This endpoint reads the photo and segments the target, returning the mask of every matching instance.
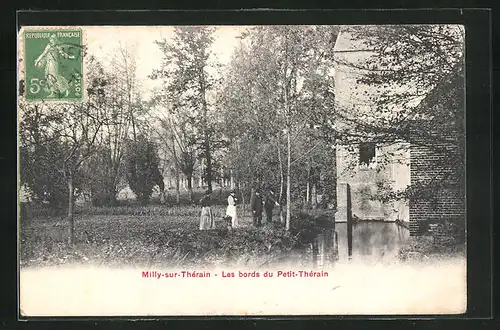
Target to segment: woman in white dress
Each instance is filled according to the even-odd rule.
[[[235,196],[235,192],[233,189],[228,197],[228,204],[226,212],[226,216],[230,216],[231,218],[231,227],[234,228],[238,226],[238,220],[236,208],[236,204],[237,200]]]

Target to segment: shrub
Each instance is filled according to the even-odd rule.
[[[77,207],[75,210],[75,214],[86,215],[114,215],[137,216],[185,216],[196,217],[200,215],[201,207],[195,205],[191,206],[184,206],[186,205],[178,206],[179,205],[172,206],[150,205],[145,206],[139,205],[130,205],[126,206],[106,207],[95,207],[91,206]],[[225,212],[225,206],[214,206],[212,207],[215,217],[222,217]]]
[[[149,141],[143,136],[139,136],[137,141],[129,141],[127,146],[126,159],[126,175],[130,188],[141,203],[145,203],[150,199],[153,189],[156,183],[159,160],[155,144],[151,141]]]

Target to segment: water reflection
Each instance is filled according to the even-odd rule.
[[[337,234],[333,229],[323,229],[315,238],[312,243],[312,264],[318,267],[322,267],[327,266],[338,260],[337,250],[338,242],[337,244],[338,239]]]
[[[405,243],[409,236],[409,230],[401,225],[391,222],[361,222],[354,223],[353,228],[352,260],[377,260],[389,258],[393,258],[398,251]],[[340,261],[348,260],[347,227],[347,223],[336,223],[336,230],[338,234],[338,257]]]

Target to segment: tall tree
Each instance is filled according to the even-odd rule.
[[[96,61],[95,66],[95,73],[89,81],[94,95],[99,97],[99,101],[96,105],[102,110],[103,122],[103,126],[98,135],[97,140],[99,147],[86,165],[90,174],[86,179],[88,183],[92,198],[92,202],[97,205],[108,204],[114,205],[123,177],[123,164],[124,144],[129,134],[133,113],[130,113],[123,92],[127,90],[122,82],[121,74],[114,61],[111,62],[111,69],[106,70],[102,64]]]
[[[119,190],[126,185],[124,161],[125,147],[128,140],[136,141],[138,135],[144,132],[144,117],[149,107],[141,99],[141,85],[136,73],[136,65],[133,51],[129,45],[119,44],[113,51],[106,64],[96,63],[95,74],[89,82],[99,95],[100,99],[99,106],[105,119],[103,126],[97,138],[99,147],[87,165],[91,170],[92,175],[88,176],[86,181],[90,183],[90,189],[93,203],[102,204],[115,204]],[[161,174],[157,173],[160,190],[163,190]]]
[[[68,199],[67,218],[69,226],[68,239],[69,244],[74,243],[74,204],[75,182],[79,170],[84,162],[92,156],[96,149],[96,138],[103,124],[103,120],[99,110],[92,102],[87,102],[83,104],[76,104],[55,106],[53,110],[64,112],[63,128],[60,136],[65,149],[63,160],[61,165],[68,188]]]
[[[190,112],[189,119],[193,122],[196,129],[196,140],[200,155],[204,160],[205,169],[204,174],[209,190],[212,190],[212,183],[214,175],[213,162],[213,154],[222,141],[218,136],[215,126],[214,114],[211,108],[210,99],[213,88],[216,81],[210,69],[218,66],[212,62],[211,53],[211,47],[214,40],[213,35],[214,29],[207,27],[177,27],[173,38],[169,41],[164,39],[156,42],[164,55],[161,67],[152,74],[152,79],[162,79],[164,84],[162,97],[166,103],[175,104],[174,111],[186,109]]]
[[[234,137],[238,142],[239,148],[253,143],[261,147],[264,142],[272,145],[274,152],[278,147],[278,157],[274,166],[279,168],[281,187],[286,176],[286,203],[287,207],[285,227],[290,228],[292,185],[292,173],[293,157],[301,157],[294,146],[298,140],[302,139],[305,131],[309,126],[312,111],[316,108],[311,95],[314,91],[313,86],[321,86],[328,89],[329,73],[324,70],[325,50],[333,46],[337,31],[329,27],[286,26],[255,27],[243,35],[243,39],[239,48],[233,58],[223,99],[231,125],[238,133],[248,131],[248,133]],[[281,155],[282,146],[286,146],[286,163]],[[333,110],[326,103],[320,109]],[[327,80],[322,84],[312,82],[318,79]],[[254,173],[264,173],[256,167]],[[316,96],[316,103],[320,100]]]
[[[61,157],[58,157],[59,161],[52,165],[62,172],[65,181],[67,185],[67,191],[68,195],[67,202],[68,242],[70,245],[74,243],[75,236],[74,229],[74,210],[75,190],[83,165],[96,151],[98,145],[97,138],[102,128],[106,121],[102,108],[99,106],[102,101],[103,95],[99,91],[101,87],[90,85],[87,90],[88,96],[88,101],[81,103],[64,103],[54,104],[49,107],[53,115],[58,116],[59,120],[50,122],[50,127],[45,128],[53,132],[57,132],[56,136],[58,141],[63,147]],[[96,74],[99,75],[98,70],[96,72],[97,62],[93,57],[89,57],[86,64],[88,77],[88,81],[92,81]]]
[[[166,151],[172,158],[175,166],[176,194],[177,203],[180,203],[180,172],[184,173],[187,183],[187,187],[190,201],[193,201],[192,180],[197,158],[196,151],[197,151],[196,124],[190,117],[188,109],[178,109],[173,110],[172,106],[170,108],[160,107],[159,111],[161,113],[153,118],[157,121],[151,121],[150,126],[152,131],[156,133],[157,137]],[[160,99],[155,99],[152,104],[161,104],[164,102]]]

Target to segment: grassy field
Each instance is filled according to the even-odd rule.
[[[215,230],[198,231],[200,208],[195,206],[167,206],[151,205],[142,207],[88,208],[79,208],[75,217],[76,243],[72,246],[67,246],[67,224],[64,217],[46,216],[35,217],[21,227],[21,267],[49,266],[76,263],[106,266],[122,266],[129,265],[150,267],[154,265],[171,266],[202,264],[206,266],[222,264],[263,264],[289,257],[298,246],[298,238],[292,233],[284,231],[281,224],[272,224],[259,228],[254,228],[250,216],[240,216],[239,229],[227,230],[227,224],[221,219],[225,212],[225,207],[221,205],[213,207],[217,226]]]
[[[123,203],[119,206],[109,207],[77,206],[75,210],[75,225],[76,243],[72,246],[67,245],[67,221],[63,215],[56,216],[45,210],[30,210],[30,219],[21,223],[20,240],[21,267],[34,267],[53,266],[76,263],[103,266],[195,266],[201,264],[205,266],[230,265],[256,266],[293,259],[300,265],[311,261],[310,243],[318,229],[326,226],[335,218],[332,210],[310,210],[306,216],[298,210],[292,212],[291,231],[285,231],[282,224],[277,223],[254,229],[248,209],[244,215],[241,205],[239,212],[239,229],[227,230],[227,224],[222,220],[226,207],[221,199],[213,208],[216,221],[216,230],[198,231],[199,225],[200,207],[195,205],[152,204],[144,206],[131,202]],[[444,245],[433,242],[431,236],[410,239],[397,255],[401,261],[411,261],[415,259],[436,259],[465,254],[465,244]],[[274,221],[280,217],[275,209]]]

